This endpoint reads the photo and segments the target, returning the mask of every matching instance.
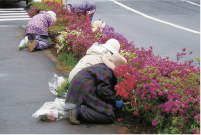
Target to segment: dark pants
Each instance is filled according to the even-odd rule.
[[[33,40],[37,39],[35,40],[37,40],[36,47],[36,49],[42,49],[40,50],[48,48],[49,44],[50,46],[50,40],[49,42],[48,36],[33,34],[27,34],[28,39],[32,44]]]
[[[98,123],[106,124],[111,123],[114,121],[115,117],[114,113],[113,111],[112,115],[105,115],[100,113],[85,105],[81,105],[79,109],[80,110],[78,118],[79,119],[87,122]]]

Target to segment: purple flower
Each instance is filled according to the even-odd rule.
[[[195,134],[197,134],[196,129],[192,129],[192,132]]]
[[[194,92],[193,95],[196,96],[197,94],[197,92]]]
[[[144,95],[141,95],[141,99],[143,100],[144,99]]]
[[[165,94],[168,94],[169,93],[167,89],[165,92]]]
[[[194,119],[198,121],[197,116],[194,116]]]
[[[152,120],[152,126],[156,126],[157,125],[155,120],[156,119]]]
[[[162,92],[160,92],[157,94],[161,97],[162,96]]]
[[[168,100],[172,99],[172,96],[170,95],[168,95]]]

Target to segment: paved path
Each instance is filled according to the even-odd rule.
[[[66,76],[59,71],[54,70],[56,66],[54,62],[43,51],[29,52],[27,49],[20,51],[17,47],[24,34],[24,29],[20,26],[15,25],[7,27],[0,25],[0,32],[1,36],[0,39],[1,43],[0,64],[0,109],[1,107],[0,116],[0,134],[54,134],[115,134],[120,133],[122,129],[120,129],[113,124],[93,124],[81,123],[81,125],[73,125],[67,120],[63,120],[56,122],[43,122],[37,119],[32,117],[33,112],[34,113],[46,102],[54,101],[56,97],[52,94],[49,90],[48,82],[52,80],[55,73],[59,76]]]

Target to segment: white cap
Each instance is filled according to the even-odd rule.
[[[114,53],[118,53],[120,48],[120,44],[119,41],[113,38],[111,39],[110,39],[104,44],[101,45],[103,46],[109,50],[110,52]]]
[[[55,22],[56,20],[56,13],[52,11],[47,11],[54,19]]]

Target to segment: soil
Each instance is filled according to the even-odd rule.
[[[157,132],[157,131],[156,127],[154,127],[150,124],[142,123],[140,118],[136,116],[132,115],[133,117],[127,113],[123,112],[119,110],[115,110],[115,113],[116,121],[118,121],[118,125],[121,127],[126,127],[124,128],[125,130],[120,132],[123,134],[156,134]],[[47,49],[49,49],[53,55],[57,58],[58,54],[56,50],[53,46],[51,46]],[[66,70],[65,68],[64,70]]]
[[[48,48],[54,56],[57,57],[58,55],[56,48],[52,45]]]
[[[132,115],[132,117],[127,113],[123,112],[119,110],[120,111],[115,111],[115,116],[117,120],[118,121],[120,126],[125,127],[126,127],[126,130],[121,132],[123,133],[121,134],[125,133],[123,134],[157,134],[157,130],[156,127],[154,127],[150,124],[143,123],[141,122],[139,117]]]

